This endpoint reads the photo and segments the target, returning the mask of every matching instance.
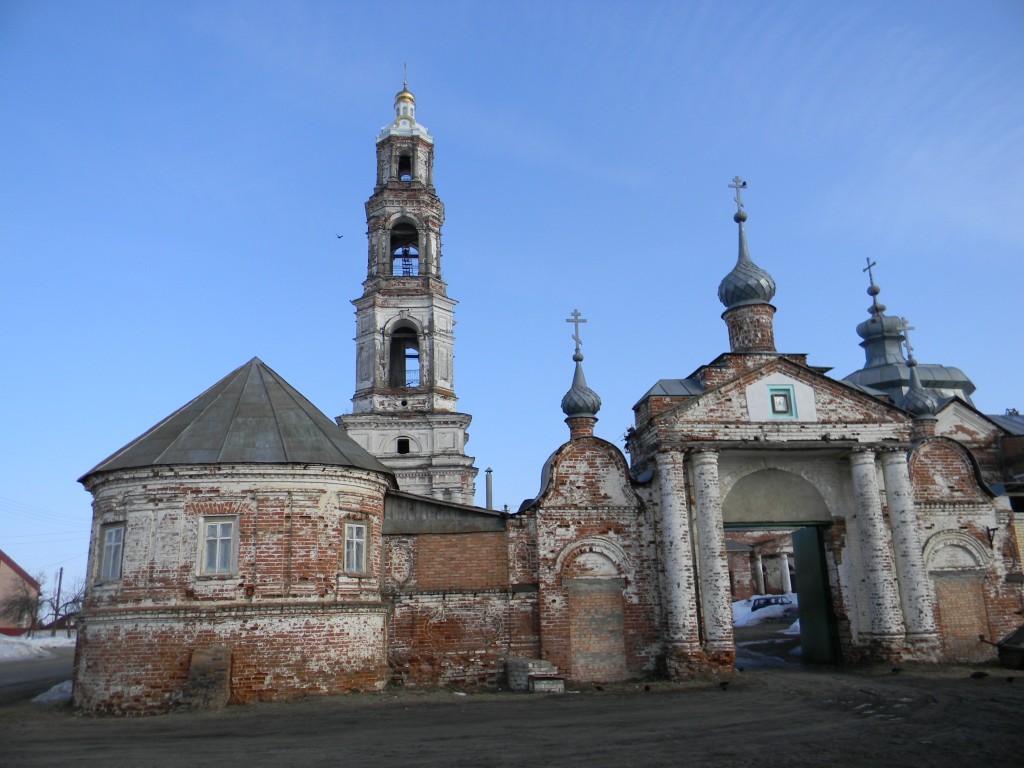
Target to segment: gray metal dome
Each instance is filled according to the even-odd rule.
[[[601,398],[591,389],[587,385],[582,366],[583,355],[578,351],[572,356],[576,364],[572,385],[561,401],[561,408],[567,417],[595,417],[601,406]]]
[[[877,300],[881,290],[875,282],[870,269],[876,265],[868,258],[870,283],[867,293],[873,299],[868,311],[870,318],[857,325],[856,332],[864,340],[859,344],[865,351],[865,365],[845,377],[844,381],[860,387],[866,387],[889,396],[893,403],[901,407],[903,398],[912,395],[913,380],[917,379],[920,390],[932,396],[938,406],[951,397],[959,397],[972,405],[970,396],[975,390],[974,384],[960,369],[939,364],[911,364],[905,355],[903,347],[909,327],[905,317],[885,315],[886,306]],[[920,409],[926,405],[915,399],[907,402]],[[915,414],[913,408],[905,408]]]
[[[776,293],[776,284],[770,274],[752,262],[748,250],[744,226],[747,216],[745,211],[740,210],[733,216],[739,227],[739,253],[736,265],[722,280],[718,289],[718,295],[721,302],[729,309],[741,306],[759,304],[769,304]]]
[[[941,404],[939,397],[933,392],[923,388],[916,371],[917,361],[911,357],[908,363],[910,370],[910,387],[897,404],[900,408],[911,413],[916,417],[930,417],[936,414]]]

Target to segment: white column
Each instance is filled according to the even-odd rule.
[[[757,593],[762,595],[765,594],[765,584],[762,557],[760,553],[756,553],[754,556],[755,560],[754,567],[754,576]]]
[[[882,468],[893,540],[895,561],[899,592],[908,641],[915,645],[936,646],[938,639],[934,613],[934,598],[925,567],[917,524],[917,520],[906,452],[902,450],[893,450],[882,453]]]
[[[672,675],[674,661],[681,656],[695,656],[699,651],[698,628],[692,555],[683,458],[682,453],[657,453],[656,458],[660,494],[663,580],[666,621],[666,632],[669,648],[669,670]]]
[[[783,593],[788,594],[792,593],[792,583],[789,571],[789,561],[788,554],[784,552],[780,552],[780,573],[782,581],[782,585]]]
[[[890,551],[888,533],[883,517],[875,461],[874,450],[866,449],[853,452],[850,457],[857,516],[862,564],[869,602],[871,639],[885,650],[899,650],[902,645],[904,630],[899,599]]]
[[[730,584],[723,523],[718,467],[718,451],[697,451],[691,455],[695,498],[698,553],[698,572],[704,628],[705,650],[710,653],[734,650]]]

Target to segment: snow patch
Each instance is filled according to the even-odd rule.
[[[32,703],[40,703],[44,704],[55,703],[66,703],[71,701],[72,695],[72,681],[68,680],[54,686],[50,689],[32,699]]]
[[[792,602],[788,605],[769,605],[755,611],[751,610],[755,599],[766,595],[754,595],[747,599],[732,602],[733,618],[733,627],[740,627],[751,626],[777,620],[784,617],[787,611],[791,612],[798,607],[798,595],[794,593],[789,593],[784,596]]]
[[[0,635],[0,663],[26,660],[31,659],[50,658],[54,656],[43,648],[27,640],[16,639]]]
[[[64,636],[22,637],[16,638],[0,635],[0,663],[36,659],[51,658],[55,656],[46,649],[65,647],[75,647],[76,638]]]

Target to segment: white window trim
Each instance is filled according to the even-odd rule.
[[[126,528],[124,521],[102,525],[100,529],[99,554],[99,565],[98,582],[109,582],[118,581],[122,578],[125,534]],[[116,573],[113,569],[115,556],[107,557],[116,546]],[[108,536],[118,532],[117,542],[108,542]]]
[[[202,516],[199,533],[198,576],[208,578],[228,578],[237,575],[238,535],[238,516],[234,515]],[[219,527],[224,524],[231,524],[227,556],[228,560],[226,567],[220,562],[222,555],[222,548],[218,546],[216,552],[214,569],[207,569],[207,558],[208,542],[213,541],[220,542],[228,538],[222,536],[223,530]],[[209,528],[213,525],[218,525],[217,536],[211,540],[209,536]]]
[[[363,522],[346,522],[344,530],[345,535],[344,542],[344,573],[361,576],[366,575],[369,543],[369,526]],[[352,536],[356,530],[361,531],[361,537]],[[354,554],[350,560],[350,543]]]

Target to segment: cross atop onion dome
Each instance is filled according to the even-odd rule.
[[[588,387],[583,370],[582,363],[584,357],[581,351],[582,342],[579,335],[579,325],[588,322],[580,316],[578,309],[574,309],[566,322],[574,324],[575,330],[572,338],[575,342],[575,351],[573,357],[575,364],[575,369],[572,386],[562,399],[561,408],[568,418],[587,417],[596,419],[596,414],[601,406],[601,400],[597,393]]]

